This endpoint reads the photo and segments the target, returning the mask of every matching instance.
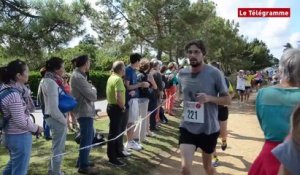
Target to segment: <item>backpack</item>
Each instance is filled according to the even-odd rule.
[[[140,86],[139,91],[141,99],[142,98],[152,98],[152,91],[153,91],[150,87],[148,88],[141,88]],[[143,72],[140,72],[138,75],[138,82],[148,82],[147,78],[147,74]]]
[[[105,137],[102,133],[94,131],[94,136],[92,144],[101,143],[100,145],[97,146],[102,146],[106,144],[106,142]],[[74,139],[77,144],[80,144],[81,137],[80,132],[76,132],[78,133],[75,133],[75,137]],[[102,143],[103,142],[105,143]]]
[[[170,74],[166,74],[164,79],[165,83],[165,89],[167,89],[171,88],[174,84],[174,78],[169,79],[168,76],[169,76],[173,73],[168,73]]]
[[[18,90],[14,88],[10,87],[6,88],[5,88],[0,91],[0,144],[1,144],[3,139],[2,138],[3,131],[5,128],[7,124],[8,120],[8,118],[5,118],[3,112],[1,108],[2,100],[3,99],[8,95],[11,93],[16,92],[18,92]]]

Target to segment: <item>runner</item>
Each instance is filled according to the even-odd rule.
[[[245,80],[245,102],[248,103],[251,92],[251,82],[254,77],[255,76],[250,74],[252,73],[248,70],[246,71]]]
[[[242,70],[241,69],[238,73],[237,78],[237,84],[236,89],[238,93],[239,97],[239,102],[241,105],[244,101],[245,89],[245,80],[244,71]]]
[[[222,150],[225,151],[227,147],[227,122],[229,114],[229,111],[227,106],[223,105],[218,105],[218,118],[220,126],[220,136],[222,140],[221,147]],[[233,97],[233,89],[231,84],[227,77],[224,74],[224,80],[225,78],[226,85],[229,90],[230,96]],[[215,167],[219,166],[219,159],[215,149],[214,154],[214,159],[213,166]],[[221,67],[219,63],[215,62],[214,61],[211,65],[217,68],[221,71],[221,73],[223,72]]]
[[[257,92],[259,88],[260,88],[263,81],[263,76],[261,72],[260,71],[256,71],[255,78],[255,84],[256,90]]]
[[[188,43],[185,48],[188,57],[190,61],[191,68],[185,68],[181,70],[178,75],[179,82],[178,95],[178,99],[180,99],[181,93],[184,103],[184,107],[183,118],[180,127],[180,133],[179,140],[182,162],[182,175],[190,175],[191,171],[194,154],[198,147],[202,149],[203,153],[202,152],[203,165],[205,170],[208,175],[211,175],[215,173],[215,169],[212,165],[212,154],[215,149],[220,130],[218,119],[218,108],[217,104],[222,105],[226,105],[230,104],[230,100],[224,79],[220,72],[211,66],[204,63],[204,57],[206,53],[206,50],[202,40],[195,40]]]

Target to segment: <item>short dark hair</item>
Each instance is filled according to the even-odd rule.
[[[55,70],[59,70],[62,66],[64,62],[62,58],[56,57],[51,57],[50,59],[46,61],[46,66],[45,66],[47,71],[54,72]]]
[[[131,64],[135,64],[135,63],[140,61],[142,57],[139,53],[132,53],[130,56],[130,62]]]
[[[198,39],[197,40],[193,40],[186,44],[185,49],[186,52],[192,45],[194,45],[199,48],[204,56],[206,55],[206,48],[203,41]]]
[[[2,67],[1,70],[0,74],[1,82],[5,83],[6,84],[10,83],[10,81],[16,81],[16,76],[18,73],[23,74],[26,69],[27,64],[25,62],[18,59],[10,62],[9,62],[7,66],[6,67]]]
[[[88,55],[80,55],[82,56],[78,56],[75,60],[76,61],[72,60],[73,61],[75,62],[75,66],[77,67],[81,67],[85,65],[89,59]]]

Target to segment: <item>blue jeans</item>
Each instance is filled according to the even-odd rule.
[[[5,168],[3,172],[3,175],[26,175],[28,170],[31,152],[32,146],[32,134],[28,132],[27,133],[21,134],[6,134],[5,137],[5,144],[9,151],[10,155],[10,159]]]
[[[50,128],[47,124],[44,118],[43,122],[44,134],[45,139],[46,138],[49,138],[51,136],[50,132]]]
[[[44,110],[45,112],[44,108],[46,107],[42,106],[41,105],[43,117],[43,125],[44,133],[44,137],[47,138],[51,137],[50,129],[49,124],[48,126],[45,120],[45,115]]]
[[[80,127],[80,133],[81,137],[80,144],[80,148],[90,145],[93,143],[94,135],[94,131],[93,122],[94,122],[93,118],[89,117],[79,117],[78,120]],[[87,168],[89,164],[89,158],[90,148],[86,149],[84,149],[79,151],[79,157],[77,161],[77,166],[78,164],[79,168]]]

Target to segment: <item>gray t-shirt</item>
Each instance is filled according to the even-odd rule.
[[[290,139],[289,139],[272,150],[273,155],[277,158],[292,175],[296,175],[300,173],[300,145],[298,145],[295,143]]]
[[[224,77],[219,70],[209,65],[205,64],[202,70],[198,73],[191,73],[191,68],[185,68],[179,71],[178,75],[179,85],[180,91],[182,92],[184,104],[189,101],[192,102],[196,102],[196,93],[206,93],[207,95],[216,96],[214,97],[228,95],[228,89],[227,89]],[[185,121],[183,116],[180,126],[186,129],[190,132],[194,134],[201,134],[199,133],[211,134],[219,131],[220,128],[218,118],[218,108],[217,104],[213,103],[204,103],[204,123],[196,123]]]

